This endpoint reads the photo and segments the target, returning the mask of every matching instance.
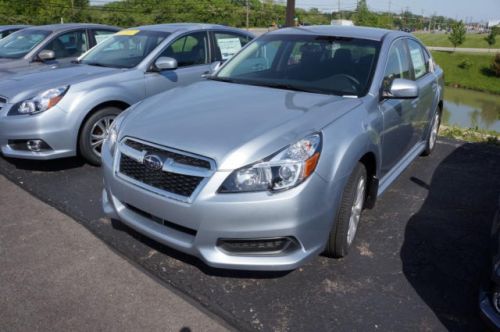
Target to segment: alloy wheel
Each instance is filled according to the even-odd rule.
[[[114,115],[108,115],[99,119],[92,127],[90,134],[90,145],[93,151],[97,156],[101,157],[101,151],[104,140],[108,137],[111,124],[112,124],[116,116]]]
[[[355,200],[354,198],[353,204],[351,209],[351,213],[349,221],[349,226],[347,236],[347,242],[350,246],[354,239],[360,219],[365,199],[365,195],[366,185],[365,187],[366,179],[363,177],[361,177],[358,182],[356,189]]]

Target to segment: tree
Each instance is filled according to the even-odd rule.
[[[367,0],[359,0],[358,3],[356,10],[356,14],[354,16],[354,22],[356,25],[363,26],[373,26],[371,27],[377,26],[377,18],[375,14],[369,11],[366,1]]]
[[[497,53],[495,57],[494,57],[491,65],[491,69],[497,77],[500,77],[500,53]]]
[[[453,45],[455,49],[465,41],[466,29],[464,23],[461,21],[452,24],[451,28],[451,32],[449,38],[450,41]]]
[[[496,37],[494,32],[493,30],[484,38],[487,43],[488,43],[489,47],[489,50],[496,42]]]

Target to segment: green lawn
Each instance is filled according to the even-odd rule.
[[[451,43],[448,38],[449,34],[441,33],[413,33],[418,38],[427,46],[454,47]],[[485,34],[468,33],[466,36],[465,42],[458,47],[469,48],[488,48],[488,43],[483,39],[487,36]],[[500,48],[500,36],[497,36],[496,44],[493,45],[492,48]]]
[[[436,51],[432,52],[434,60],[444,71],[445,84],[448,85],[470,89],[498,94],[500,94],[500,77],[495,77],[489,70],[490,65],[494,56],[481,54],[460,53],[442,52]],[[466,57],[472,65],[469,69],[464,69],[459,67],[459,65]]]

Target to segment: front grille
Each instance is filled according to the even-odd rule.
[[[133,179],[145,184],[168,192],[187,197],[190,197],[200,183],[205,178],[174,173],[162,171],[163,170],[153,170],[147,167],[143,164],[122,153],[120,161],[120,173]]]
[[[178,163],[186,165],[208,169],[211,169],[211,165],[208,161],[181,154],[171,151],[160,149],[137,141],[128,139],[125,144],[136,150],[141,151],[145,151],[149,153],[154,153],[159,155],[166,159],[170,158],[171,159]]]

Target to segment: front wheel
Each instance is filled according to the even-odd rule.
[[[109,133],[110,127],[117,115],[123,111],[121,109],[114,107],[107,107],[97,111],[87,119],[82,128],[79,139],[79,148],[81,156],[88,162],[93,165],[99,166],[101,163],[101,151],[104,140],[106,139]]]
[[[433,151],[435,147],[437,140],[441,119],[441,115],[439,110],[437,110],[436,113],[433,118],[430,131],[429,136],[427,140],[426,147],[424,151],[422,153],[423,156],[427,156],[431,154]]]
[[[367,179],[367,173],[364,164],[358,163],[350,176],[343,192],[340,206],[331,232],[328,241],[325,252],[328,256],[340,258],[346,256],[350,247],[354,240],[359,224],[366,197]]]

